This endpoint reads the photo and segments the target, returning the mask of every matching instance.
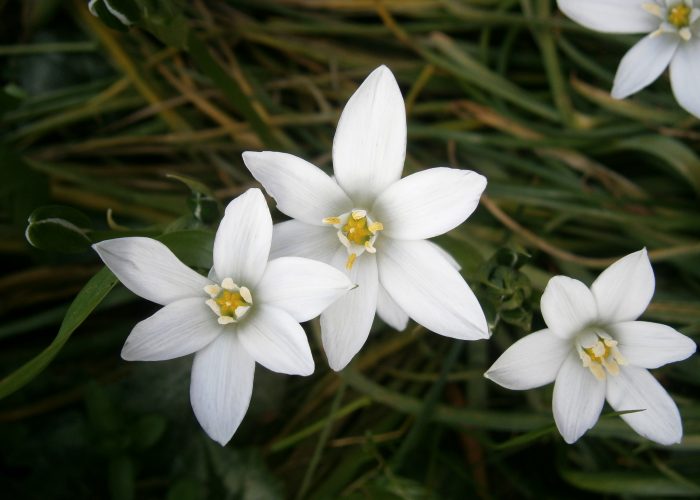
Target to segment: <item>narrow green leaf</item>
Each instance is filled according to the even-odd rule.
[[[78,326],[82,323],[107,294],[116,284],[118,279],[105,267],[93,277],[78,294],[68,310],[57,335],[53,342],[38,355],[18,369],[0,381],[0,399],[13,393],[25,385],[42,372],[58,353]]]
[[[621,472],[586,472],[568,469],[563,469],[560,474],[566,481],[575,486],[585,490],[599,493],[633,495],[657,498],[665,496],[686,497],[697,497],[700,493],[700,488],[695,488],[688,484],[678,482],[657,474],[649,473],[645,474]]]
[[[692,188],[696,193],[700,194],[700,159],[693,150],[681,142],[672,138],[659,135],[648,135],[629,138],[617,142],[612,148],[614,150],[634,150],[655,156],[664,162],[687,180]]]

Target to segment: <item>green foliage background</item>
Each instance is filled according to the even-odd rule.
[[[647,246],[656,273],[657,291],[644,319],[671,324],[694,339],[700,334],[700,126],[673,101],[666,77],[627,101],[613,101],[608,93],[618,60],[637,37],[593,34],[562,17],[551,0],[110,0],[130,12],[135,25],[127,30],[101,9],[102,20],[89,15],[84,1],[41,0],[18,2],[0,0],[0,255],[0,491],[3,498],[163,498],[182,500],[212,498],[539,498],[700,496],[700,362],[697,356],[654,372],[678,402],[686,432],[682,444],[665,449],[643,440],[610,413],[576,445],[567,446],[553,428],[550,387],[526,392],[508,392],[482,378],[483,372],[510,343],[543,325],[538,309],[540,294],[550,276],[563,273],[589,282],[616,258]],[[457,258],[495,328],[491,341],[463,343],[429,334],[414,324],[398,333],[376,320],[369,342],[349,368],[337,374],[328,370],[314,321],[307,326],[318,369],[312,377],[283,377],[258,366],[252,405],[233,441],[224,449],[209,440],[195,422],[188,401],[189,358],[157,363],[125,363],[118,353],[132,326],[157,308],[123,289],[89,249],[89,244],[111,236],[142,235],[160,238],[191,266],[204,271],[211,265],[211,243],[224,203],[255,184],[240,160],[242,150],[291,151],[329,170],[332,139],[340,109],[365,76],[380,63],[392,68],[406,97],[409,125],[406,173],[441,165],[477,170],[490,179],[486,194],[473,218],[438,241]]]

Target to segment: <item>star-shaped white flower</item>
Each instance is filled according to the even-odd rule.
[[[619,65],[611,94],[615,99],[622,99],[644,88],[657,79],[669,65],[672,88],[678,103],[690,113],[700,118],[700,93],[697,88],[700,77],[700,0],[558,0],[558,6],[566,15],[578,23],[590,29],[608,33],[650,33],[628,51]]]
[[[403,98],[394,76],[387,67],[381,66],[371,73],[350,99],[341,116],[333,143],[334,179],[312,164],[289,154],[273,152],[244,152],[245,165],[276,201],[278,209],[296,220],[275,225],[272,246],[272,255],[295,255],[317,259],[347,270],[358,287],[321,314],[322,340],[331,367],[335,370],[343,369],[365,343],[376,311],[385,322],[399,330],[405,329],[409,317],[438,334],[465,340],[488,338],[488,327],[480,305],[460,274],[454,260],[436,245],[426,239],[445,233],[462,223],[475,209],[487,180],[477,173],[451,168],[432,168],[401,178],[406,150],[406,118]]]
[[[141,297],[164,306],[152,316],[136,325],[127,339],[122,351],[124,360],[153,361],[170,359],[195,353],[191,376],[190,397],[195,415],[208,436],[224,445],[231,439],[247,410],[251,395],[256,361],[272,371],[289,374],[308,375],[314,371],[314,363],[305,333],[299,323],[315,317],[354,286],[345,274],[326,264],[298,257],[283,257],[268,261],[273,224],[261,190],[252,189],[230,202],[216,234],[213,255],[214,266],[208,278],[187,267],[163,244],[153,239],[136,237],[107,240],[93,245],[101,258],[127,288]]]
[[[518,390],[535,388],[554,381],[553,410],[556,425],[567,443],[573,443],[597,422],[605,399],[615,411],[644,410],[621,416],[640,435],[664,445],[680,442],[682,435],[682,425],[677,407],[665,390],[647,370],[687,358],[695,352],[696,346],[692,340],[666,325],[635,320],[645,311],[653,295],[655,284],[653,272],[645,249],[618,260],[603,272],[589,288],[579,281],[563,276],[556,276],[549,281],[541,300],[541,310],[548,328],[531,334],[514,343],[491,367],[484,376],[507,388]]]

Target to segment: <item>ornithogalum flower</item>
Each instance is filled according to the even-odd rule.
[[[664,445],[680,442],[682,435],[682,425],[677,407],[665,390],[647,370],[689,357],[696,349],[694,341],[665,325],[635,320],[646,310],[654,292],[656,281],[645,249],[616,261],[596,279],[590,289],[581,282],[564,276],[556,276],[549,281],[541,300],[541,311],[548,328],[531,334],[514,343],[491,367],[484,376],[507,388],[521,390],[539,387],[555,381],[552,406],[556,425],[566,442],[573,443],[597,422],[605,399],[615,411],[641,410],[621,417],[640,435]]]
[[[697,90],[700,79],[700,0],[558,0],[559,8],[570,18],[589,29],[609,33],[649,33],[632,47],[623,58],[618,68],[612,91],[613,98],[622,99],[646,87],[658,78],[669,65],[672,88],[677,102],[691,114],[700,117],[700,94]]]
[[[322,341],[331,367],[335,370],[344,368],[366,342],[375,313],[399,331],[406,327],[409,316],[432,331],[453,338],[471,340],[489,338],[488,327],[480,305],[460,274],[454,260],[435,244],[425,240],[451,230],[465,220],[475,209],[487,180],[475,172],[451,168],[432,168],[401,178],[406,150],[406,118],[403,98],[394,76],[387,67],[381,66],[372,72],[347,103],[338,124],[333,144],[333,179],[307,161],[289,154],[274,152],[244,152],[245,165],[276,201],[280,211],[295,219],[275,225],[272,244],[272,255],[296,255],[320,260],[345,270],[359,286],[334,304],[321,315]]]
[[[260,190],[252,189],[230,202],[216,235],[213,252],[213,268],[207,278],[186,266],[163,244],[153,239],[136,237],[107,240],[93,246],[101,258],[127,288],[141,297],[164,306],[152,316],[136,325],[127,339],[122,351],[124,360],[153,361],[170,359],[195,353],[191,376],[190,395],[192,407],[199,422],[209,436],[223,445],[231,439],[247,410],[251,395],[256,361],[272,371],[288,374],[308,375],[313,372],[314,363],[305,333],[299,322],[310,320],[354,286],[345,274],[326,264],[298,257],[284,257],[268,261],[272,231],[270,213]]]

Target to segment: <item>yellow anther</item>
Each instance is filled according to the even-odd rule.
[[[368,213],[364,210],[353,210],[351,214],[351,215],[354,220],[360,220],[366,218],[367,214]]]
[[[681,28],[689,26],[692,9],[684,3],[681,2],[669,9],[667,17],[668,22],[673,25],[677,28]]]
[[[606,371],[611,375],[615,376],[619,374],[620,366],[628,364],[617,348],[617,342],[610,338],[605,338],[598,336],[597,342],[589,347],[580,347],[579,354],[585,368],[588,368],[598,380],[604,380]]]
[[[372,222],[368,227],[369,231],[374,234],[375,233],[379,231],[381,231],[385,228],[381,222]]]
[[[324,224],[333,225],[337,225],[341,223],[341,221],[340,217],[327,217],[321,220]]]
[[[356,260],[357,256],[355,253],[351,253],[348,257],[346,264],[346,269],[348,270],[352,269],[353,266]]]

